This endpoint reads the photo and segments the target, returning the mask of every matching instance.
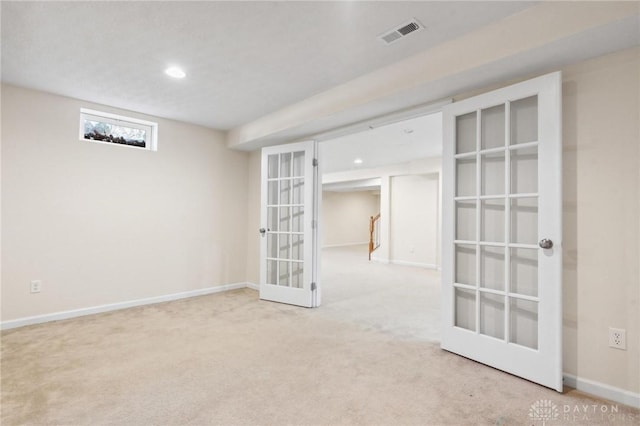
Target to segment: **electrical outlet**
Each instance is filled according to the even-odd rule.
[[[38,293],[41,291],[42,283],[40,280],[32,280],[30,284],[30,292],[33,293]]]
[[[622,350],[626,350],[626,330],[624,329],[613,328],[609,327],[609,346],[613,348],[621,349]]]

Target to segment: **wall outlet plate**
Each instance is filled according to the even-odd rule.
[[[38,293],[41,291],[42,283],[40,280],[32,280],[30,284],[30,292],[33,293]]]
[[[609,346],[617,349],[626,350],[626,329],[621,329],[609,327]]]

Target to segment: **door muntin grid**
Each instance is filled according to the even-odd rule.
[[[304,259],[305,187],[305,151],[293,151],[295,152],[277,153],[268,155],[267,166],[267,227],[266,231],[267,249],[265,260],[266,264],[266,284],[294,288],[303,288],[304,266]]]
[[[537,274],[539,249],[537,245],[538,237],[538,96],[529,96],[457,116],[455,126],[454,245],[453,267],[454,326],[491,338],[537,350],[538,346],[538,316],[539,306]]]

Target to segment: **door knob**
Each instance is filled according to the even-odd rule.
[[[266,229],[265,228],[261,228],[260,227],[259,232],[264,235],[266,233]]]
[[[540,240],[539,245],[542,249],[550,249],[553,247],[553,243],[552,240],[548,239],[545,238],[545,239]]]

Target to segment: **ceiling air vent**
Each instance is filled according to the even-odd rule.
[[[401,24],[395,28],[380,35],[377,37],[380,39],[386,44],[391,44],[413,33],[420,31],[424,29],[423,25],[416,19],[411,20]]]

